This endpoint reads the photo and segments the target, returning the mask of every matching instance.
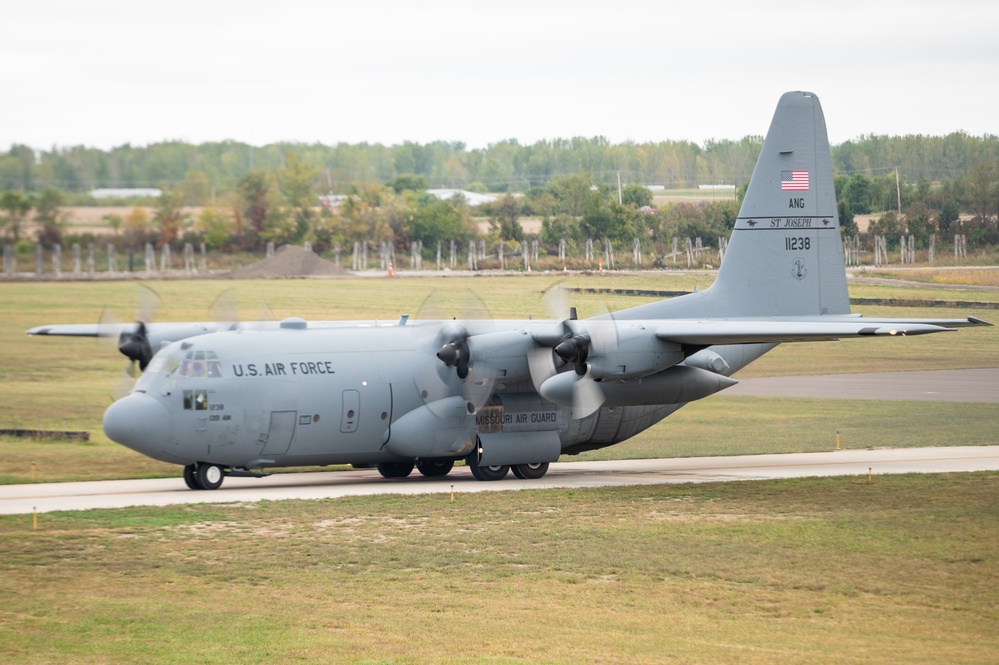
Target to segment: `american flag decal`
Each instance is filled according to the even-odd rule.
[[[807,170],[781,170],[781,189],[784,191],[807,191],[809,188],[809,175]]]

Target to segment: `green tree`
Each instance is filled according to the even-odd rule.
[[[848,202],[851,211],[855,214],[864,215],[871,213],[872,198],[873,194],[871,181],[867,177],[862,174],[854,174],[847,182],[841,194],[842,198]]]
[[[398,175],[390,184],[390,186],[396,194],[400,194],[406,191],[425,191],[428,187],[426,179],[423,175],[417,175],[410,173]]]
[[[315,207],[317,200],[315,192],[316,182],[321,169],[316,166],[310,166],[303,162],[295,152],[291,152],[286,157],[286,165],[278,170],[278,180],[281,193],[289,207],[293,229],[288,239],[290,241],[300,241],[314,225],[317,217]]]
[[[61,210],[64,200],[63,192],[53,188],[46,188],[38,197],[35,206],[35,220],[40,226],[37,232],[37,238],[40,244],[46,247],[51,247],[61,242],[65,219]]]
[[[905,215],[905,224],[909,233],[914,236],[916,245],[921,248],[926,248],[929,243],[929,237],[937,230],[933,211],[922,203],[913,203],[907,209]]]
[[[187,171],[184,176],[183,186],[181,186],[183,197],[183,204],[187,206],[204,206],[211,203],[212,191],[212,185],[207,175],[200,171]]]
[[[555,212],[567,214],[577,219],[582,216],[586,207],[590,204],[591,183],[589,177],[580,174],[555,179],[549,184],[548,189],[557,202]]]
[[[945,234],[949,234],[952,224],[960,219],[960,208],[958,202],[952,198],[946,198],[941,201],[939,207],[937,220],[940,231]]]
[[[971,168],[966,175],[966,183],[967,200],[970,210],[983,221],[995,214],[999,214],[999,162],[979,163]]]
[[[157,199],[154,209],[153,222],[158,232],[156,247],[160,248],[178,241],[184,217],[182,208],[183,200],[183,191],[179,188],[169,188],[165,186],[161,186],[162,195]]]
[[[901,236],[905,234],[906,230],[905,221],[900,217],[896,211],[892,210],[881,215],[878,219],[871,222],[868,228],[868,235],[884,236],[886,240],[886,244],[889,249],[894,249],[898,247]]]
[[[101,216],[101,221],[108,225],[112,230],[114,235],[118,236],[124,224],[124,220],[122,216],[114,213],[109,213]]]
[[[2,223],[0,227],[3,231],[5,238],[16,244],[20,239],[22,225],[32,208],[32,202],[30,197],[18,191],[9,190],[0,195],[0,209],[3,213]]]
[[[524,235],[519,219],[522,211],[520,202],[510,194],[506,194],[498,200],[492,208],[494,216],[490,224],[498,231],[500,239],[523,241]]]
[[[234,225],[232,217],[223,210],[216,208],[206,207],[201,212],[198,218],[198,227],[203,235],[206,245],[214,249],[220,249],[231,241]]]
[[[453,200],[435,200],[419,207],[413,211],[409,227],[410,237],[414,240],[422,241],[426,248],[435,247],[438,241],[446,243],[454,240],[463,245],[475,236],[475,231],[472,225],[470,212],[468,206],[461,202]]]
[[[563,214],[552,216],[542,219],[541,236],[542,242],[550,246],[557,246],[561,240],[572,241],[580,236],[579,223],[569,215]]]
[[[262,244],[273,237],[273,230],[281,226],[281,213],[275,184],[272,175],[262,171],[252,171],[241,180],[238,187],[239,206],[236,221],[239,246],[246,250],[259,250]],[[245,225],[241,222],[245,219]]]
[[[622,204],[629,205],[638,208],[646,206],[651,206],[653,199],[653,194],[648,188],[642,185],[634,184],[628,184],[622,190]]]
[[[837,209],[842,233],[851,237],[859,232],[859,228],[856,222],[848,202],[844,199],[839,199],[837,203]]]

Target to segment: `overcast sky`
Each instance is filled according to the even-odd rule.
[[[944,134],[961,129],[973,135],[999,134],[999,2],[980,0],[801,2],[706,1],[678,4],[665,1],[479,2],[364,0],[357,2],[214,0],[156,2],[97,0],[5,0],[0,7],[0,151],[17,142],[35,147],[140,145],[175,139],[197,142],[231,139],[262,145],[279,141],[373,143],[460,141],[473,148],[512,138],[526,145],[540,139],[603,135],[613,141],[736,139],[765,132],[779,95],[788,90],[810,90],[821,98],[833,144],[867,134]]]

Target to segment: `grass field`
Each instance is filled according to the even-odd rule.
[[[274,663],[279,662],[448,663],[943,663],[999,661],[999,473],[876,477],[872,485],[857,477],[700,485],[462,494],[451,504],[447,496],[363,497],[329,501],[293,501],[44,514],[36,532],[29,516],[0,516],[0,649],[5,663]]]

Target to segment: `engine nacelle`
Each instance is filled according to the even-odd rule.
[[[392,424],[386,447],[389,451],[403,457],[419,458],[464,456],[474,449],[476,438],[476,425],[473,405],[460,396],[453,396],[426,404],[407,413]]]
[[[738,383],[737,380],[699,368],[677,365],[657,374],[633,380],[621,382],[603,382],[599,385],[605,397],[604,406],[656,405],[663,404],[680,404],[702,399]]]
[[[654,331],[641,324],[632,324],[621,322],[599,322],[594,330],[590,333],[592,341],[588,359],[590,375],[597,380],[607,380],[632,379],[655,374],[675,365],[685,359],[681,345],[664,341],[655,336]],[[601,329],[611,325],[614,329]],[[589,323],[588,328],[595,325]]]
[[[528,359],[528,351],[535,343],[532,336],[525,330],[511,330],[470,336],[467,339],[471,367],[478,369],[485,366],[489,374],[498,381],[514,381],[528,378],[530,374]]]

